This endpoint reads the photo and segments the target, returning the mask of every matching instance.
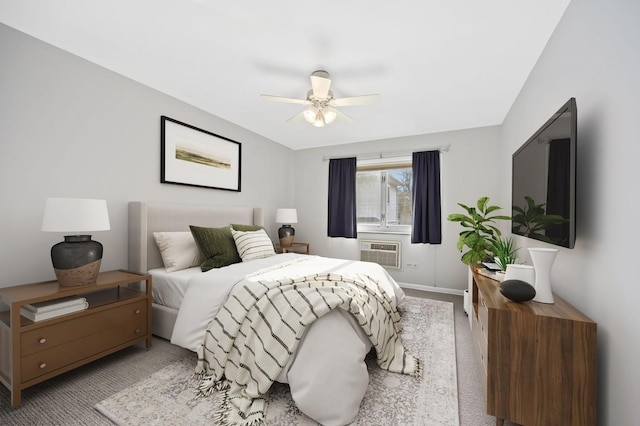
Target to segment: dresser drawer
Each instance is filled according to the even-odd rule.
[[[23,357],[21,361],[21,371],[23,383],[47,373],[92,356],[104,351],[118,346],[146,335],[147,331],[146,316],[136,321],[130,322],[97,332],[73,341]]]
[[[472,338],[472,342],[476,356],[475,358],[478,366],[481,383],[481,387],[486,391],[487,379],[487,361],[486,357],[487,349],[486,339],[482,333],[477,317],[473,316],[471,330]]]
[[[478,321],[474,321],[472,332],[472,337],[477,355],[478,355],[481,361],[483,368],[486,373],[487,366],[486,362],[487,358],[487,338],[483,333],[481,323]]]
[[[487,333],[488,323],[488,309],[484,298],[480,293],[478,296],[478,320],[479,326],[486,341],[487,340],[488,332]]]
[[[123,305],[111,309],[89,314],[81,317],[75,317],[67,321],[57,323],[28,331],[22,334],[21,343],[21,352],[23,356],[32,354],[49,349],[116,326],[141,319],[146,319],[147,305],[147,300],[141,300]]]

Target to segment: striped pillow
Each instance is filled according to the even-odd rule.
[[[275,255],[273,244],[266,232],[262,229],[255,231],[237,231],[231,227],[232,234],[235,241],[237,251],[243,262],[267,257]]]

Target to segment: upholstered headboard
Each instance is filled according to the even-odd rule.
[[[128,268],[134,271],[145,272],[151,269],[163,267],[161,256],[154,239],[153,232],[174,231],[190,231],[189,225],[209,227],[223,227],[232,223],[264,226],[262,208],[242,207],[223,207],[208,205],[199,205],[146,202],[129,202],[128,231]]]

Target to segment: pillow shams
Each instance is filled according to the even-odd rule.
[[[243,261],[238,254],[234,240],[229,227],[219,228],[210,228],[195,226],[191,225],[190,229],[197,246],[200,251],[202,262],[200,265],[202,272],[236,263]]]
[[[153,235],[161,255],[166,272],[173,272],[189,268],[200,264],[200,254],[191,232],[154,232]]]
[[[275,255],[272,241],[263,229],[255,231],[237,231],[231,227],[231,232],[233,236],[237,250],[243,262],[267,257]]]
[[[253,225],[235,224],[231,223],[231,228],[237,231],[242,231],[244,232],[249,231],[253,231],[264,230],[264,227],[259,225]],[[274,252],[276,247],[274,242],[272,240],[272,246],[273,244]]]

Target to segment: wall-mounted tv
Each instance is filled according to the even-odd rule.
[[[512,233],[572,249],[575,243],[576,214],[576,150],[577,112],[575,98],[572,98],[563,106],[512,155]]]

